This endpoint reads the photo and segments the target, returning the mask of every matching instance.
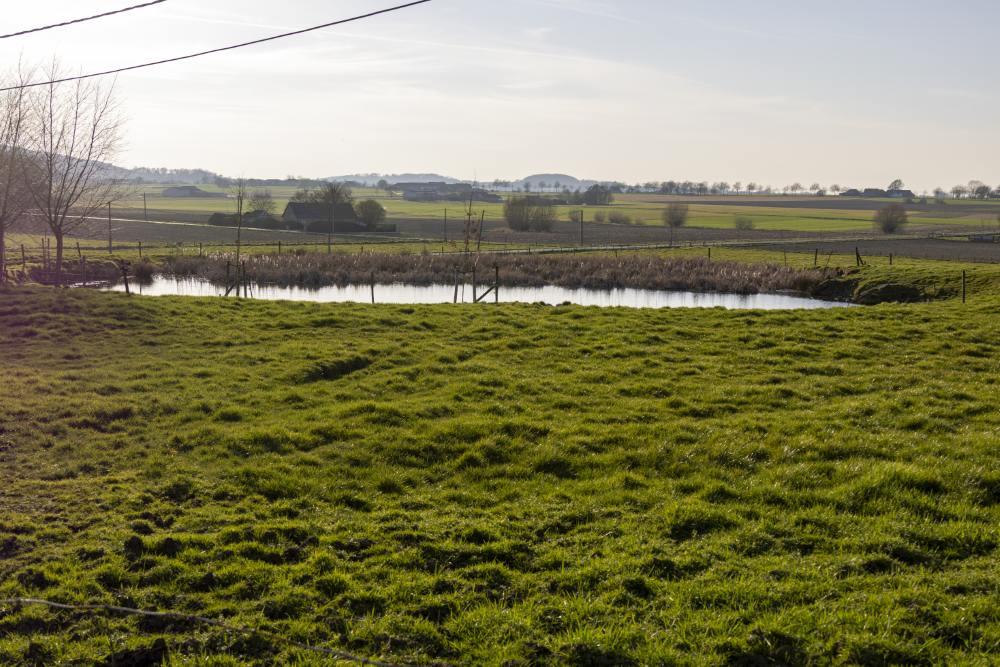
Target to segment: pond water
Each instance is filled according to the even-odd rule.
[[[500,303],[544,303],[550,305],[569,303],[583,306],[645,308],[708,308],[780,310],[791,309],[849,308],[851,304],[778,294],[740,295],[736,294],[659,291],[632,289],[592,290],[547,286],[537,288],[501,287],[498,298]],[[303,301],[321,303],[372,303],[372,289],[370,285],[309,289],[298,287],[257,286],[250,287],[249,296],[257,300],[284,301]],[[375,285],[375,302],[382,304],[435,304],[454,303],[455,285],[420,286],[401,284]],[[146,296],[174,296],[221,297],[225,291],[222,287],[200,280],[159,277],[144,285],[131,283],[132,292]],[[474,289],[469,285],[459,285],[458,300],[462,303],[472,303]],[[107,290],[124,292],[124,285],[114,285]],[[491,293],[484,301],[491,304],[496,300]],[[478,293],[482,295],[484,288],[480,287]]]

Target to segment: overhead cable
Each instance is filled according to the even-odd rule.
[[[8,87],[0,88],[1,92],[58,84],[112,75],[135,70],[197,58],[213,54],[229,51],[296,36],[336,26],[359,21],[381,15],[406,9],[431,2],[433,0],[416,0],[416,1],[310,27],[247,42],[186,55],[104,71],[69,77]]]
[[[20,31],[4,35],[0,35],[0,39],[6,39],[30,34],[86,22],[148,7],[166,2],[168,0],[151,0],[153,1],[127,7],[121,9],[63,22]]]

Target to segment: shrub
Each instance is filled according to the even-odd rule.
[[[755,225],[753,219],[747,216],[736,216],[734,219],[734,225],[737,230],[747,231],[748,230],[753,230]]]
[[[157,268],[147,259],[143,259],[143,260],[133,265],[133,274],[137,281],[141,283],[147,284],[151,283],[156,272]]]
[[[875,222],[878,229],[885,233],[890,234],[897,231],[908,222],[908,217],[906,209],[903,205],[896,203],[888,205],[877,212],[875,216]]]
[[[689,215],[689,205],[682,203],[670,203],[662,213],[664,225],[673,228],[683,227],[686,223]]]
[[[365,224],[369,231],[377,231],[379,225],[385,221],[386,217],[386,211],[383,206],[374,200],[368,199],[357,204],[356,209],[359,219]]]
[[[619,212],[613,212],[608,215],[608,220],[611,224],[622,225],[630,225],[632,221],[631,217],[623,213]]]
[[[504,206],[504,216],[510,228],[516,231],[529,231],[533,232],[550,231],[557,218],[557,214],[554,206],[542,199],[528,196],[530,197],[515,197],[508,200]]]
[[[568,212],[568,220],[573,223],[578,223],[582,222],[583,218],[583,212],[578,210]]]
[[[597,211],[594,216],[594,221],[598,223],[605,223],[607,218],[606,215],[603,211]]]

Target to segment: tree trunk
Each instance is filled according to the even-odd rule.
[[[63,253],[64,249],[64,237],[62,231],[60,231],[55,233],[56,241],[56,282],[58,285],[62,285]]]

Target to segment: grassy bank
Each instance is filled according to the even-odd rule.
[[[377,307],[170,299],[131,299],[118,295],[35,289],[0,293],[0,507],[0,597],[25,596],[186,612],[275,631],[290,639],[395,661],[464,664],[988,664],[1000,649],[997,558],[1000,518],[997,296],[985,296],[976,304],[942,303],[817,312],[636,311],[533,307]],[[262,639],[189,624],[0,606],[0,664],[95,663],[165,640],[177,664],[319,663],[304,653]]]

